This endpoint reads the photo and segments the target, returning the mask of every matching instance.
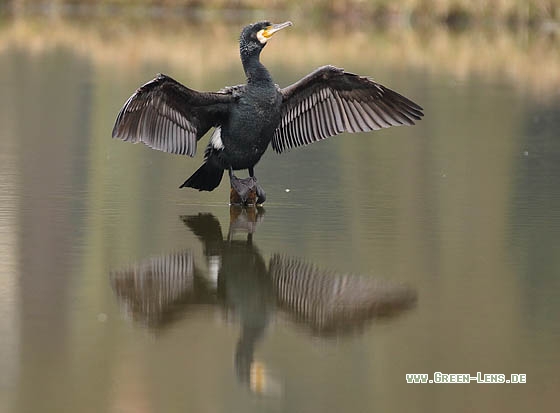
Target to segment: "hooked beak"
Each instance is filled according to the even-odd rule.
[[[263,36],[267,39],[269,39],[272,35],[281,30],[285,28],[293,25],[291,21],[287,21],[287,22],[276,24],[266,27],[262,33]]]

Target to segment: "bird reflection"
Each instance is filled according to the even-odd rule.
[[[313,264],[275,253],[267,263],[253,241],[253,236],[264,215],[263,208],[243,208],[233,206],[230,211],[230,223],[228,234],[224,237],[220,223],[211,213],[180,217],[182,221],[201,241],[207,262],[205,271],[196,266],[193,253],[187,250],[149,258],[124,269],[110,272],[111,284],[122,310],[128,317],[158,333],[202,304],[220,306],[228,319],[235,318],[240,323],[241,331],[235,352],[235,370],[239,381],[255,392],[267,391],[266,374],[263,364],[254,361],[255,348],[276,313],[280,312],[297,325],[315,336],[338,336],[362,331],[372,320],[381,317],[393,316],[413,307],[416,301],[416,290],[398,283],[378,280],[371,277],[337,273],[319,268]],[[244,233],[243,239],[237,239],[238,233]]]

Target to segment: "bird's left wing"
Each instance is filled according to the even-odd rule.
[[[156,78],[142,86],[128,99],[118,114],[112,133],[112,137],[135,143],[141,142],[155,149],[172,153],[194,156],[196,152],[197,141],[213,126],[220,124],[227,115],[230,104],[236,101],[236,88],[230,88],[217,92],[200,92],[187,88],[167,75],[159,74]]]
[[[280,90],[283,98],[281,122],[275,132],[272,142],[273,149],[279,153],[291,148],[309,144],[344,132],[363,132],[401,125],[412,125],[424,115],[420,106],[403,96],[368,78],[357,75],[332,66],[323,66],[292,85]]]

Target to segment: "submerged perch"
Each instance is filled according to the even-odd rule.
[[[265,198],[264,194],[259,198],[258,194],[259,190],[256,179],[253,177],[247,177],[249,178],[231,180],[230,200],[230,204],[236,206],[255,206],[264,202]]]

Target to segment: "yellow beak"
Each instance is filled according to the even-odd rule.
[[[289,27],[293,25],[291,21],[289,21],[282,23],[278,24],[274,24],[265,28],[262,34],[266,39],[270,38],[272,35],[281,30],[287,27]]]

